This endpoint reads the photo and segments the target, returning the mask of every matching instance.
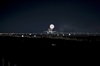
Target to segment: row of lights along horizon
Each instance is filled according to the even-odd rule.
[[[54,27],[55,28],[54,24],[50,24],[49,27],[50,28],[46,31],[43,32],[45,33],[0,33],[0,35],[23,35],[21,36],[28,35],[54,35],[58,36],[61,35],[63,36],[68,35],[66,36],[75,35],[95,35],[93,36],[98,35],[100,35],[100,33],[80,33],[82,32],[78,33],[69,33],[61,32],[53,31]]]

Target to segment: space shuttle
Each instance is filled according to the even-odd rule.
[[[48,34],[53,34],[57,32],[58,31],[53,31],[54,27],[55,27],[54,24],[50,24],[49,29],[47,31],[43,31],[46,32]]]

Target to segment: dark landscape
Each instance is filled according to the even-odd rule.
[[[1,0],[0,3],[0,51],[0,66],[100,66],[100,19],[100,0]]]
[[[83,37],[81,36],[71,37],[68,38],[68,37],[68,36],[65,38],[63,39],[59,38],[59,37],[55,39],[54,37],[52,38],[42,37],[38,38],[30,37],[32,38],[26,37],[21,37],[5,36],[1,36],[0,39],[0,43],[1,41],[0,45],[2,58],[1,57],[2,61],[2,66],[3,66],[3,58],[4,60],[4,66],[17,66],[15,65],[20,66],[40,66],[38,65],[44,66],[48,66],[65,65],[69,65],[67,66],[76,65],[80,66],[89,65],[93,65],[93,64],[98,66],[98,64],[99,62],[94,63],[96,62],[93,59],[94,58],[95,59],[93,55],[90,54],[95,52],[94,48],[96,49],[98,48],[99,50],[100,46],[100,37],[98,36],[87,36]],[[10,63],[10,64],[8,63],[9,61]],[[96,56],[98,59],[97,55]],[[76,40],[73,40],[74,39]],[[92,58],[91,57],[92,55]]]

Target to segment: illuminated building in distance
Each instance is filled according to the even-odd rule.
[[[57,32],[52,30],[55,28],[54,24],[50,24],[49,29],[47,31],[43,31],[46,32],[48,34],[53,34]]]

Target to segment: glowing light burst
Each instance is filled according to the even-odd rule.
[[[54,27],[54,24],[50,24],[50,29],[54,29],[55,25]]]

